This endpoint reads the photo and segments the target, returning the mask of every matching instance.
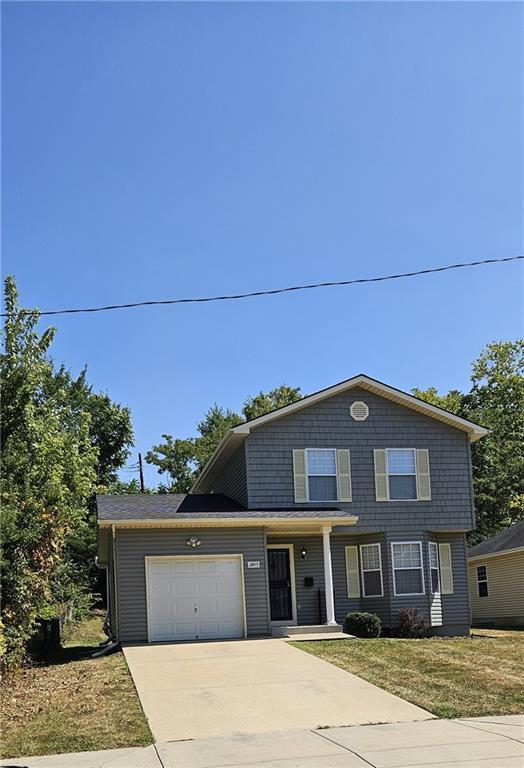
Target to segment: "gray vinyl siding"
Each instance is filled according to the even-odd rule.
[[[441,596],[442,604],[442,617],[443,621],[442,634],[468,634],[470,624],[470,608],[468,584],[467,548],[464,534],[441,534],[438,538],[438,542],[449,542],[451,546],[452,569],[453,575],[453,595],[444,594]]]
[[[343,625],[345,617],[350,611],[365,611],[378,614],[384,626],[396,626],[398,610],[404,607],[418,607],[426,620],[431,626],[431,611],[437,611],[431,591],[430,580],[428,541],[449,542],[451,547],[454,588],[454,595],[440,595],[438,613],[434,613],[434,618],[442,621],[442,625],[432,625],[433,634],[446,635],[467,634],[469,627],[469,606],[463,582],[466,564],[464,539],[463,535],[443,534],[438,537],[425,531],[419,531],[415,534],[401,532],[388,537],[383,533],[368,535],[331,535],[331,549],[336,620]],[[298,625],[325,623],[324,570],[322,536],[299,536],[281,535],[267,537],[267,544],[293,545],[294,556],[297,614]],[[424,594],[411,596],[405,595],[394,595],[391,544],[395,541],[421,541],[422,547],[424,586]],[[383,597],[364,597],[363,592],[360,553],[360,545],[379,543],[381,547]],[[347,580],[345,550],[346,546],[357,546],[359,558],[360,598],[347,597]],[[304,580],[308,576],[314,579],[314,587],[305,587]],[[299,554],[304,546],[306,550],[306,559],[302,560]],[[319,589],[320,593],[320,612],[319,607]]]
[[[357,532],[389,531],[400,530],[407,532],[426,530],[468,530],[474,528],[474,513],[470,474],[470,449],[467,433],[364,390],[355,389],[318,403],[252,430],[246,441],[246,453],[249,508],[256,509],[294,506],[292,450],[310,447],[348,448],[351,453],[352,503],[336,505],[358,516]],[[375,496],[373,448],[427,448],[429,453],[432,501],[377,502]],[[362,422],[354,421],[349,414],[349,406],[356,400],[363,400],[369,406],[369,418]]]
[[[212,488],[213,493],[221,493],[233,499],[244,506],[248,507],[247,477],[245,448],[245,443],[242,443],[232,456],[227,464],[214,481]]]
[[[390,615],[389,606],[390,602],[388,572],[388,561],[385,534],[374,534],[373,535],[351,536],[332,536],[331,544],[336,617],[338,623],[343,624],[346,614],[353,611],[365,611],[378,614],[383,624],[390,625]],[[383,587],[384,597],[364,597],[363,592],[360,553],[360,545],[380,543],[381,551]],[[345,550],[347,546],[358,546],[360,589],[360,598],[348,598],[347,593],[347,580]]]
[[[198,531],[202,543],[198,550],[188,550],[186,539],[195,532],[191,529],[122,529],[117,531],[116,541],[118,568],[117,572],[120,642],[129,643],[147,642],[147,629],[145,563],[145,556],[174,555],[194,556],[216,554],[242,554],[244,558],[244,579],[246,600],[247,634],[253,636],[267,634],[269,629],[268,620],[266,578],[266,565],[263,529],[238,529],[226,527]],[[248,569],[247,562],[260,560],[260,569]]]

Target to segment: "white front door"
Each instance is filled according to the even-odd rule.
[[[225,557],[219,558],[182,556],[174,557],[146,558],[148,626],[149,642],[192,640],[242,637],[244,633],[244,606],[240,557]]]

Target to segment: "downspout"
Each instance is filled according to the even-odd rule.
[[[119,641],[119,618],[117,584],[117,576],[116,571],[117,567],[116,554],[116,532],[114,523],[111,527],[112,535],[112,542],[113,582],[114,591],[113,592],[114,600],[115,616],[116,634],[115,641]]]
[[[118,633],[118,607],[116,589],[116,553],[115,530],[115,525],[111,526],[112,544],[112,567],[114,595],[115,617],[117,631]],[[120,643],[113,633],[110,626],[110,621],[108,621],[109,636],[110,642],[98,651],[91,655],[91,658],[98,658],[112,653],[116,651],[120,648]],[[109,588],[109,584],[106,577],[107,603],[106,622],[109,618],[110,607]]]

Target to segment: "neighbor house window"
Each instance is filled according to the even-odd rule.
[[[433,594],[440,593],[440,579],[439,566],[438,545],[433,542],[429,542],[429,557],[431,581],[431,590]]]
[[[389,488],[389,498],[392,500],[417,500],[417,486],[416,455],[414,449],[387,449],[387,468]]]
[[[363,597],[379,597],[383,596],[383,588],[381,558],[381,549],[380,544],[368,544],[360,546],[361,567],[362,575]]]
[[[421,542],[392,543],[392,558],[394,585],[394,591],[395,595],[411,595],[424,594],[424,585],[422,559],[422,546]]]
[[[477,576],[478,594],[479,598],[488,596],[488,585],[487,568],[484,564],[480,566],[477,566]]]
[[[308,497],[309,501],[336,501],[338,497],[337,484],[337,461],[335,449],[306,449],[308,487]]]

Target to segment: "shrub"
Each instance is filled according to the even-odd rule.
[[[346,615],[345,624],[345,628],[348,633],[361,638],[368,638],[379,637],[381,629],[381,623],[379,617],[375,614],[367,612],[351,612]]]
[[[415,607],[404,607],[398,610],[397,617],[398,631],[399,637],[408,638],[419,638],[427,636],[428,632],[428,626],[420,609]]]

